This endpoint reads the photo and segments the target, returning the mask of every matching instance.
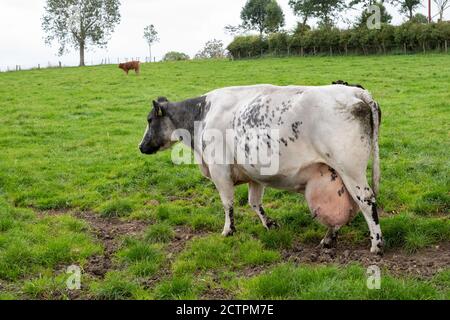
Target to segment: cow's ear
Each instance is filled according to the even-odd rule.
[[[157,101],[153,101],[153,105],[154,107],[155,113],[158,117],[162,117],[163,115],[163,111],[161,106]]]

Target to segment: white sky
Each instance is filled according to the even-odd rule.
[[[139,57],[143,61],[148,54],[148,49],[143,37],[143,28],[149,24],[154,24],[158,30],[161,41],[155,45],[153,52],[158,61],[167,51],[179,51],[184,52],[192,56],[201,49],[206,41],[214,38],[223,40],[226,46],[233,38],[224,33],[224,26],[228,24],[236,25],[240,24],[240,11],[247,0],[122,0],[121,12],[122,20],[112,37],[107,49],[91,49],[86,54],[86,64],[98,63],[104,58],[110,58],[112,62],[117,62],[118,57],[122,60],[126,58]],[[0,71],[4,71],[8,65],[11,69],[16,65],[21,65],[24,69],[39,65],[46,66],[50,63],[54,65],[61,61],[65,65],[77,65],[79,60],[77,52],[73,50],[62,57],[57,56],[57,45],[50,47],[46,46],[43,39],[44,35],[41,28],[41,19],[46,0],[0,0]],[[293,28],[297,20],[288,4],[288,0],[278,0],[284,11],[286,18],[286,28]],[[403,19],[394,8],[389,7],[390,14],[394,16],[393,23],[398,25]],[[416,11],[426,15],[427,11],[425,6]],[[448,20],[450,9],[445,13]],[[433,14],[437,13],[437,9],[433,7]],[[421,0],[426,6],[427,0]]]

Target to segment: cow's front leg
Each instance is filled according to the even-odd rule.
[[[269,230],[270,229],[278,227],[277,223],[266,215],[265,211],[262,205],[262,199],[264,192],[264,186],[256,182],[249,182],[249,203],[251,207],[256,213],[260,219],[264,227]]]
[[[224,228],[222,234],[224,236],[229,236],[233,235],[236,231],[234,220],[234,184],[231,178],[230,170],[228,166],[219,166],[215,165],[210,167],[211,178],[215,185],[220,195],[222,203],[224,208],[225,214],[225,223]]]

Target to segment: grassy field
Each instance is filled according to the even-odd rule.
[[[263,299],[269,298],[314,299],[450,299],[450,269],[448,252],[450,240],[450,55],[417,55],[411,56],[261,59],[249,61],[212,61],[144,64],[141,76],[126,76],[114,66],[39,70],[0,74],[0,299],[66,299],[73,298],[116,299],[179,299],[216,298]],[[269,215],[280,221],[281,229],[266,232],[247,205],[247,187],[238,187],[236,215],[238,235],[225,239],[219,236],[223,223],[222,206],[213,185],[202,177],[195,166],[176,166],[171,163],[170,151],[144,158],[137,148],[145,128],[151,99],[164,95],[174,101],[197,96],[219,87],[260,83],[316,85],[328,84],[338,79],[362,84],[371,91],[384,110],[381,137],[382,178],[380,202],[385,211],[381,220],[387,246],[385,259],[368,256],[368,230],[363,218],[359,215],[351,225],[343,229],[337,255],[315,252],[314,247],[326,231],[312,219],[302,196],[274,190],[267,190],[264,201]],[[66,267],[74,263],[84,270],[80,292],[66,289]],[[366,266],[378,263],[382,268],[381,290],[369,290],[366,285]]]

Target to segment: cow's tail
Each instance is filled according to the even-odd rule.
[[[373,154],[372,177],[372,187],[376,197],[379,193],[379,190],[381,174],[380,169],[379,138],[379,132],[381,121],[381,110],[379,104],[375,101],[373,99],[367,91],[365,91],[362,97],[363,101],[370,107],[372,115],[372,126],[373,130],[372,135],[372,150]]]

